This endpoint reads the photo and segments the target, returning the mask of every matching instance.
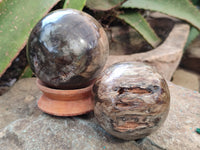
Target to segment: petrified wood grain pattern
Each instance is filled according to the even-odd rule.
[[[97,80],[93,88],[93,97],[95,101],[95,106],[94,110],[95,116],[102,127],[109,133],[119,138],[127,140],[133,140],[142,138],[150,134],[158,129],[165,120],[168,114],[170,102],[170,96],[168,87],[166,82],[161,75],[156,72],[152,67],[140,62],[124,62],[115,64],[105,70],[102,74]]]
[[[57,10],[49,14],[39,21],[32,31],[29,38],[28,43],[27,50],[27,54],[30,65],[36,76],[48,86],[53,88],[66,89],[81,88],[86,86],[90,84],[96,77],[102,69],[106,61],[108,55],[109,47],[108,40],[105,32],[101,25],[92,17],[85,13],[76,10],[70,9],[66,9],[64,10]]]

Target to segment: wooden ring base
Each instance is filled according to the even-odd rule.
[[[68,90],[64,90],[54,89],[47,87],[38,79],[37,78],[36,83],[39,88],[43,93],[43,94],[40,98],[37,103],[39,108],[44,112],[52,115],[59,116],[72,116],[81,115],[91,111],[94,109],[94,102],[92,101],[91,94],[92,85],[89,86],[85,88],[80,89]]]

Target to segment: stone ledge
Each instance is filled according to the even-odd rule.
[[[154,49],[150,51],[143,53],[134,54],[130,55],[118,55],[120,56],[113,55],[109,56],[105,68],[115,63],[125,61],[140,61],[148,63],[153,66],[158,70],[158,72],[162,74],[165,79],[170,80],[177,67],[179,64],[183,54],[183,50],[189,33],[189,25],[185,24],[176,24],[165,41],[161,45]]]
[[[102,149],[119,150],[124,149],[129,150],[133,149],[136,150],[138,149],[147,150],[151,149],[156,150],[162,149],[175,150],[189,149],[196,150],[200,149],[200,135],[195,132],[195,130],[200,124],[200,94],[197,92],[177,86],[170,82],[168,82],[171,95],[171,108],[167,119],[163,126],[158,131],[141,141],[124,141],[113,137],[104,131],[96,122],[92,113],[87,115],[76,117],[54,117],[43,113],[37,108],[36,101],[41,94],[35,84],[35,78],[24,79],[17,82],[9,92],[0,97],[0,112],[1,110],[0,119],[0,149],[18,149],[22,150],[31,149],[45,149],[49,150],[56,149],[91,149],[98,150]]]

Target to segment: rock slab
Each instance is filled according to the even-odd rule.
[[[63,117],[65,118],[51,116],[43,113],[37,108],[36,101],[41,95],[41,93],[35,85],[35,78],[31,79],[25,79],[18,81],[12,89],[7,93],[0,97],[0,112],[1,110],[0,119],[0,150],[25,150],[32,149],[30,150],[43,149],[48,150],[61,149],[59,150],[70,149],[74,150],[81,149],[85,150],[88,149],[101,150],[99,149],[119,150],[123,149],[130,150],[134,149],[135,150],[141,149],[142,150],[159,150],[164,149],[175,150],[196,150],[200,149],[200,135],[195,132],[195,130],[200,124],[200,95],[198,92],[190,90],[177,86],[170,82],[168,82],[171,95],[171,106],[167,120],[161,128],[145,139],[138,141],[124,141],[113,137],[104,131],[96,122],[92,113],[83,116],[73,117]]]
[[[197,91],[199,91],[199,75],[193,72],[180,68],[178,68],[175,72],[173,76],[173,78],[172,82],[177,85],[190,89]]]
[[[189,46],[186,50],[185,53],[181,62],[181,65],[182,67],[195,72],[198,73],[200,73],[200,36],[198,36]]]
[[[117,55],[119,56],[110,55],[106,64],[105,68],[115,63],[125,61],[141,61],[149,64],[155,67],[157,70],[165,79],[170,80],[173,74],[177,68],[182,57],[184,47],[187,40],[188,35],[189,31],[189,26],[186,24],[176,24],[165,41],[161,45],[154,49],[150,51],[144,53],[140,53],[129,55]]]

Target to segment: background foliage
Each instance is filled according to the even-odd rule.
[[[47,13],[54,7],[54,10],[60,8],[72,8],[80,10],[84,9],[101,12],[110,13],[112,16],[121,20],[137,30],[152,47],[155,47],[159,45],[161,41],[154,31],[150,26],[146,20],[143,14],[144,10],[156,11],[170,15],[185,21],[191,25],[191,31],[186,46],[199,34],[200,26],[200,13],[198,9],[200,4],[199,0],[136,0],[70,0],[33,0],[1,0],[0,3],[0,78],[6,70],[24,47],[31,31],[35,24]],[[28,77],[32,75],[30,68],[26,67],[22,77]]]

